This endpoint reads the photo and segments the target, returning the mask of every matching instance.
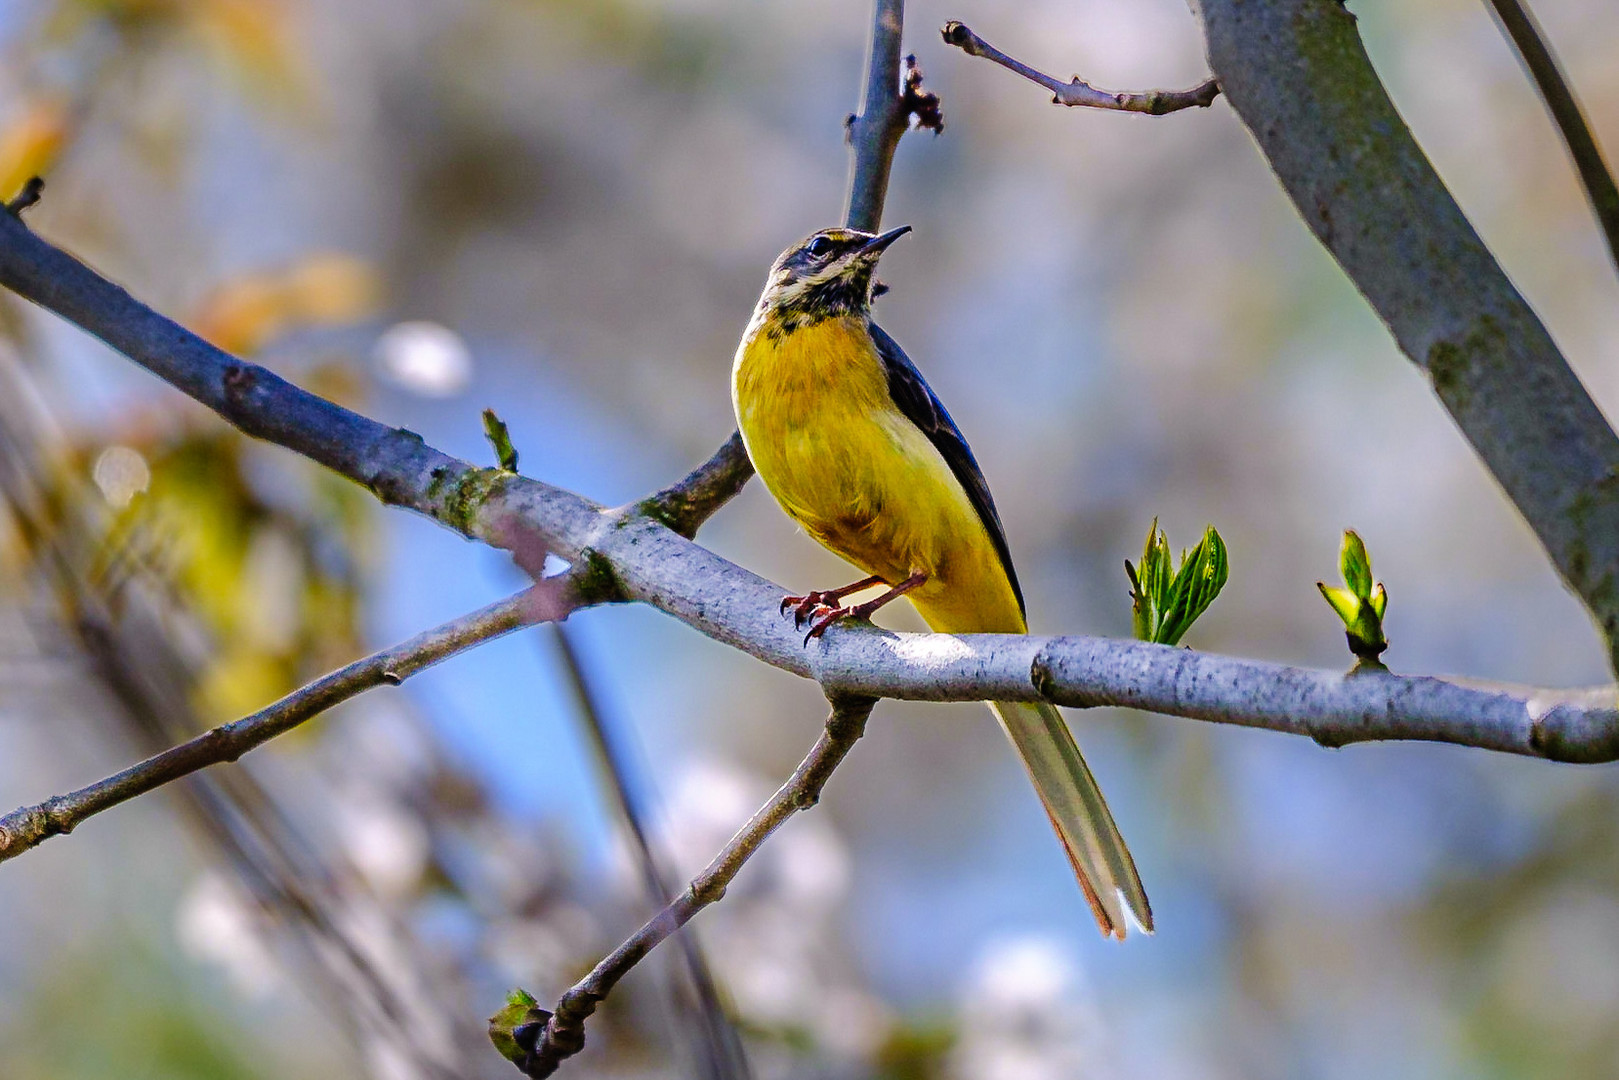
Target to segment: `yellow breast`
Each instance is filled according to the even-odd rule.
[[[862,317],[830,319],[774,337],[762,332],[749,333],[739,348],[733,370],[733,401],[743,439],[760,478],[787,513],[815,539],[866,572],[896,583],[918,569],[929,574],[929,582],[911,596],[917,608],[935,629],[1023,631],[1022,616],[989,534],[950,467],[925,435],[896,408],[889,394],[885,370]]]

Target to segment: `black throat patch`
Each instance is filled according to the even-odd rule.
[[[773,303],[763,328],[766,334],[774,340],[799,329],[814,325],[826,319],[868,312],[872,270],[870,266],[862,266],[843,274],[815,284],[787,299]]]

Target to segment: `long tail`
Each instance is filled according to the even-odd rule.
[[[1127,930],[1122,903],[1138,925],[1149,934],[1154,929],[1151,909],[1131,856],[1107,806],[1101,792],[1063,718],[1053,706],[1039,703],[990,702],[1023,762],[1068,855],[1081,888],[1089,902],[1104,935],[1123,940]]]

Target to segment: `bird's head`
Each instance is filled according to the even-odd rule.
[[[907,225],[879,234],[844,228],[822,229],[785,250],[773,263],[755,318],[769,325],[791,330],[831,317],[868,311],[872,295],[875,265],[886,248],[911,229]]]

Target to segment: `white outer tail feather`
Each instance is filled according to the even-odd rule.
[[[1153,933],[1153,920],[1149,904],[1132,859],[1099,788],[1062,717],[1052,705],[1041,703],[989,702],[1025,766],[1046,811],[1066,851],[1077,878],[1104,935],[1122,940],[1126,935],[1128,921],[1147,934]]]

